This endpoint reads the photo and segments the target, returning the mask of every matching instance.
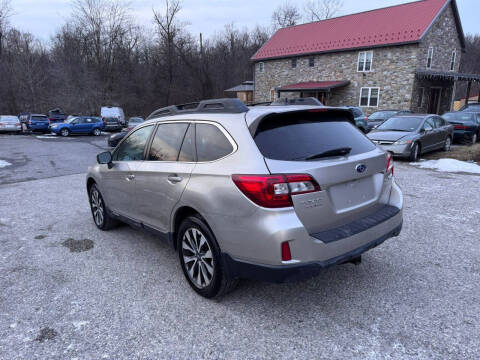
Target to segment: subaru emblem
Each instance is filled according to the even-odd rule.
[[[367,167],[365,164],[358,164],[355,169],[359,173],[364,173],[366,171]]]

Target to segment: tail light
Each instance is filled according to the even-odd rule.
[[[50,123],[54,122],[54,118],[49,118],[49,123]]]
[[[364,119],[367,123],[368,121],[369,120],[367,116],[366,115]]]
[[[394,164],[393,155],[389,152],[387,152],[387,156],[386,169],[385,173],[388,175],[394,175]]]
[[[281,251],[282,261],[288,261],[292,260],[291,252],[290,250],[289,243],[288,241],[281,243]]]
[[[467,129],[467,126],[463,125],[454,125],[454,129],[458,129],[463,130]]]
[[[291,195],[296,195],[320,191],[320,187],[316,181],[309,175],[305,174],[281,174],[277,175],[232,175],[232,180],[244,195],[256,204],[266,208],[278,208],[293,207]]]

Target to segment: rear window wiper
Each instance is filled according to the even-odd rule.
[[[351,152],[352,148],[348,147],[341,147],[343,148],[338,148],[322,152],[322,153],[311,155],[305,158],[301,158],[303,160],[308,161],[323,158],[337,156],[343,156],[347,155]],[[293,160],[300,160],[300,158],[297,158]]]

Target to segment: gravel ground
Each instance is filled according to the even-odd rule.
[[[396,163],[396,176],[405,193],[405,222],[402,234],[365,254],[361,266],[343,265],[328,269],[315,279],[303,283],[277,285],[244,280],[235,291],[219,301],[206,300],[195,294],[184,279],[176,255],[170,245],[150,235],[124,226],[107,233],[95,229],[89,210],[83,174],[62,176],[0,185],[0,359],[112,359],[207,358],[232,359],[289,358],[338,359],[352,358],[391,359],[401,358],[476,359],[480,351],[480,192],[480,177],[434,172]]]

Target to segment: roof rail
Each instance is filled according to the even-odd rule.
[[[319,106],[323,106],[323,105],[317,98],[311,97],[308,97],[304,98],[280,98],[271,103],[271,106],[276,106],[295,105],[300,105]]]
[[[146,118],[148,120],[161,117],[183,114],[204,113],[241,113],[246,112],[250,109],[239,99],[235,98],[224,98],[222,99],[215,99],[205,100],[198,102],[177,105],[173,105],[156,110]]]

